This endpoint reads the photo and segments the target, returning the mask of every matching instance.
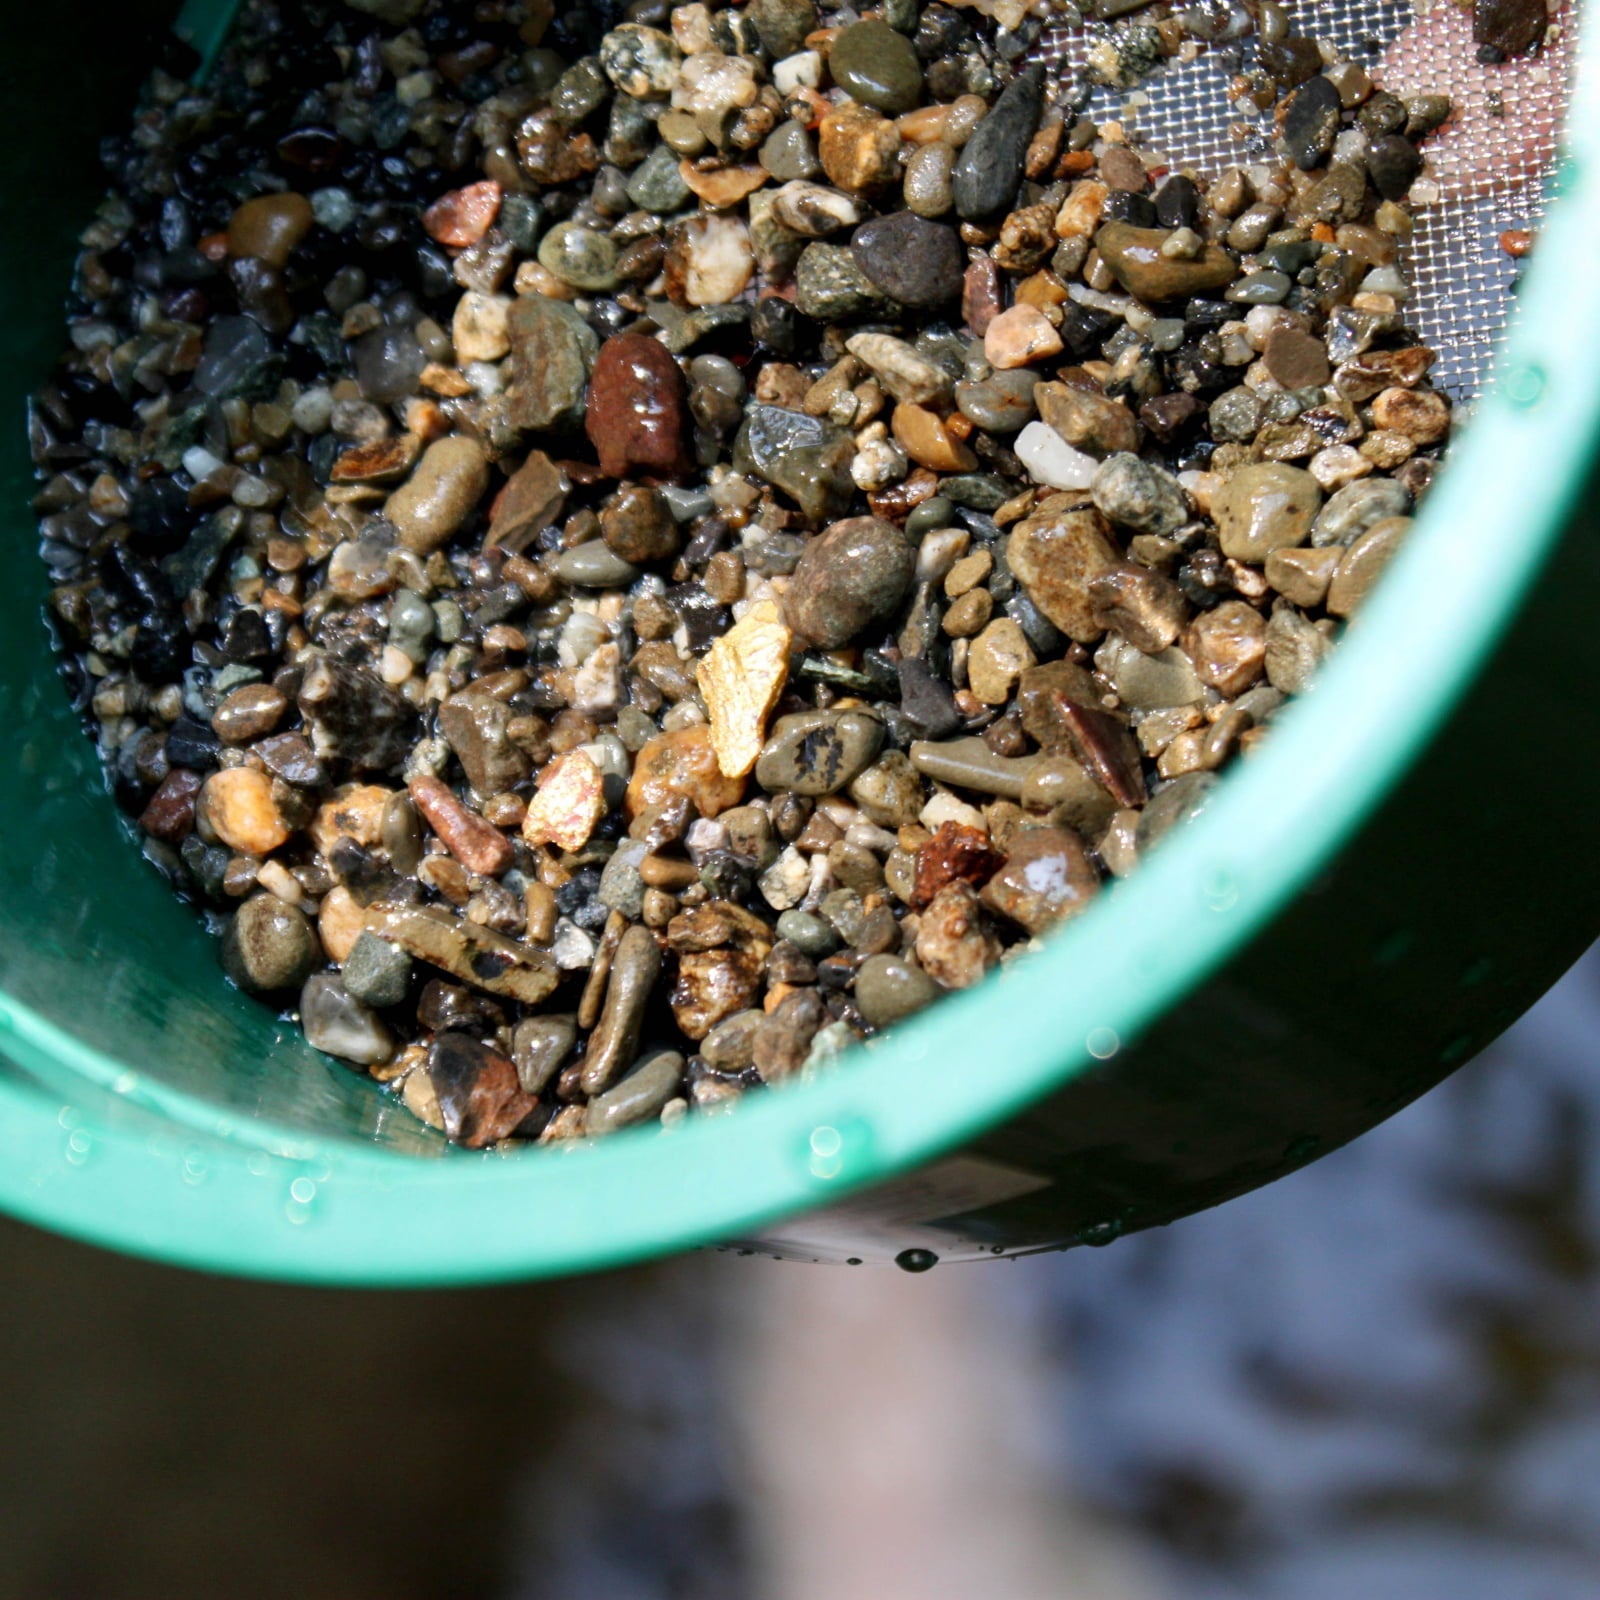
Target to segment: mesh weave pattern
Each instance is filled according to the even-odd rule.
[[[1501,231],[1536,227],[1543,213],[1548,160],[1517,134],[1529,119],[1483,119],[1477,166],[1491,173],[1474,197],[1418,206],[1407,259],[1414,288],[1407,319],[1439,356],[1431,380],[1459,401],[1470,401],[1489,380],[1493,355],[1512,309],[1517,263],[1499,247]],[[1231,79],[1254,63],[1253,42],[1215,47],[1192,62],[1167,64],[1132,91],[1097,88],[1088,113],[1099,122],[1117,118],[1145,151],[1159,152],[1172,164],[1211,178],[1227,168],[1265,158],[1270,146],[1271,118],[1245,119],[1227,96]],[[1380,82],[1383,51],[1418,14],[1409,0],[1302,0],[1289,9],[1298,30],[1334,44],[1341,56],[1365,62]],[[1559,126],[1568,86],[1560,69],[1522,73],[1517,89],[1547,126]],[[1089,42],[1086,29],[1057,29],[1044,33],[1035,51],[1040,59],[1072,68],[1081,64]]]

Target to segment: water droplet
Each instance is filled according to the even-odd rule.
[[[288,1188],[291,1199],[301,1204],[310,1204],[316,1197],[317,1189],[314,1180],[307,1176],[301,1176],[293,1180]]]
[[[74,1106],[68,1105],[62,1107],[57,1116],[58,1125],[64,1130],[69,1131],[79,1126],[81,1119],[81,1112]]]
[[[247,1169],[253,1176],[265,1176],[271,1171],[271,1158],[265,1151],[255,1151],[250,1154],[246,1163]]]
[[[1090,1055],[1099,1060],[1108,1060],[1115,1056],[1120,1048],[1120,1039],[1115,1030],[1109,1027],[1101,1026],[1090,1030],[1085,1040],[1085,1047]]]
[[[862,1258],[857,1257],[847,1258],[846,1264],[852,1266],[858,1266],[863,1264]]]
[[[65,1158],[69,1165],[80,1167],[86,1164],[92,1152],[93,1142],[89,1134],[81,1128],[70,1132],[65,1145]]]
[[[1229,911],[1237,904],[1239,897],[1239,887],[1233,874],[1229,869],[1218,867],[1207,873],[1201,884],[1201,896],[1208,908],[1217,912]]]
[[[939,1261],[938,1255],[928,1249],[912,1248],[900,1252],[895,1258],[895,1264],[904,1271],[911,1273],[921,1273],[932,1269]]]
[[[1523,408],[1532,407],[1542,399],[1546,388],[1546,376],[1542,368],[1535,364],[1530,363],[1513,367],[1501,377],[1502,392],[1513,405]]]
[[[1121,1219],[1114,1218],[1087,1227],[1080,1231],[1077,1239],[1080,1244],[1097,1248],[1109,1245],[1117,1240],[1122,1234],[1123,1226]]]
[[[803,1163],[810,1176],[824,1182],[859,1174],[871,1163],[874,1140],[872,1126],[862,1118],[846,1116],[827,1124],[819,1124],[812,1129],[803,1148]]]
[[[128,1095],[133,1093],[139,1085],[139,1078],[137,1073],[131,1070],[124,1070],[114,1079],[111,1086],[113,1091],[119,1095]]]
[[[209,1175],[209,1156],[202,1146],[192,1145],[186,1149],[182,1163],[181,1174],[184,1182],[192,1186],[197,1186],[203,1183]]]

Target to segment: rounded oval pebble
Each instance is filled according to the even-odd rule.
[[[933,308],[953,301],[961,295],[966,264],[965,251],[955,230],[907,210],[864,222],[852,234],[850,248],[859,267],[876,286],[900,304],[916,308]]]
[[[1314,478],[1305,470],[1277,462],[1258,462],[1237,468],[1211,500],[1211,512],[1216,522],[1222,551],[1240,561],[1261,562],[1276,548],[1303,544],[1321,505],[1322,491]]]
[[[856,517],[837,522],[805,547],[783,599],[784,618],[797,633],[824,649],[839,649],[871,623],[892,613],[910,585],[915,565],[915,551],[896,527],[876,517]]]
[[[942,992],[938,984],[909,958],[895,955],[873,955],[863,962],[856,976],[855,997],[863,1018],[873,1027],[883,1027],[900,1020],[925,1007]]]
[[[246,900],[232,919],[222,940],[221,957],[225,972],[239,987],[253,993],[268,993],[297,987],[322,960],[322,949],[308,918],[299,910],[269,892],[258,892]]]
[[[834,82],[857,101],[891,115],[911,111],[919,102],[923,84],[921,65],[911,41],[879,19],[869,18],[844,27],[834,38],[826,61]]]
[[[675,359],[658,340],[630,332],[611,337],[599,348],[589,389],[585,428],[599,455],[602,470],[608,477],[624,477],[631,471],[672,475],[687,470],[689,463],[684,440],[687,413],[687,385]]]
[[[243,854],[263,856],[283,845],[294,831],[279,809],[272,795],[272,781],[265,773],[247,765],[214,772],[206,780],[197,800],[197,816],[222,843]]]
[[[430,554],[450,539],[466,522],[482,498],[488,483],[488,459],[482,443],[464,434],[451,434],[429,445],[409,480],[390,496],[383,514],[395,527],[404,546],[420,555]]]
[[[231,256],[257,259],[274,268],[282,268],[314,223],[312,204],[304,195],[289,192],[258,196],[239,205],[230,218],[227,230],[228,249]]]
[[[541,240],[537,254],[540,264],[563,281],[579,289],[602,291],[614,288],[618,281],[616,273],[617,247],[608,236],[576,223],[568,222],[555,225]]]
[[[815,796],[833,793],[847,785],[871,763],[882,747],[886,730],[880,718],[863,711],[816,710],[794,713],[777,719],[755,765],[756,782],[769,792],[791,791],[797,794]]]

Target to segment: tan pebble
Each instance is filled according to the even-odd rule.
[[[1435,391],[1397,387],[1382,390],[1372,402],[1373,420],[1377,428],[1396,431],[1420,446],[1443,439],[1450,429],[1450,414],[1447,401]]]
[[[431,553],[447,541],[471,515],[488,485],[488,458],[481,443],[464,435],[453,435],[430,444],[409,480],[389,497],[384,514],[397,528],[402,546],[423,556]]]
[[[769,175],[765,169],[753,163],[711,171],[701,171],[687,159],[680,162],[680,176],[691,191],[708,206],[720,210],[736,206],[767,182]]]
[[[499,213],[503,187],[495,180],[484,180],[445,194],[425,211],[422,219],[424,230],[438,242],[452,248],[461,249],[480,242]]]
[[[980,548],[960,558],[950,569],[945,578],[944,585],[946,595],[954,601],[986,581],[993,567],[993,556],[987,548]]]
[[[994,619],[973,642],[968,658],[968,675],[970,688],[985,705],[1002,706],[1010,697],[1022,673],[1035,664],[1035,656],[1019,624],[1009,617]]]
[[[342,787],[320,805],[308,831],[317,849],[324,855],[329,854],[340,836],[345,836],[366,848],[381,842],[384,811],[394,791],[381,785],[350,784]]]
[[[522,821],[522,836],[531,844],[551,843],[564,850],[576,851],[586,844],[604,813],[603,776],[590,757],[582,749],[574,749],[550,762],[538,776],[537,790]]]
[[[272,797],[272,781],[265,773],[244,765],[213,773],[204,783],[198,798],[198,810],[216,837],[229,847],[249,855],[265,855],[285,844],[293,832]]]
[[[918,145],[933,143],[942,139],[950,120],[952,108],[948,105],[929,105],[902,115],[895,120],[895,126],[902,140]]]
[[[963,594],[950,605],[942,620],[943,631],[952,638],[971,638],[981,633],[992,615],[993,598],[987,589],[975,588]]]
[[[819,129],[818,156],[829,179],[840,188],[855,191],[873,189],[888,183],[897,171],[901,139],[895,124],[876,112],[850,101],[824,115]]]
[[[259,196],[243,203],[232,213],[227,230],[227,242],[230,255],[261,260],[271,267],[282,268],[314,222],[313,210],[308,198],[293,192]]]
[[[922,969],[948,990],[966,988],[976,984],[988,969],[1000,960],[1001,943],[991,932],[977,893],[971,884],[957,878],[940,888],[919,918],[915,943],[916,954]]]
[[[777,605],[769,600],[754,605],[727,634],[716,640],[698,668],[697,681],[709,713],[713,745],[721,772],[729,778],[742,778],[754,767],[765,739],[766,722],[785,685],[793,635],[781,619]]]
[[[457,360],[462,363],[499,360],[509,352],[508,314],[513,301],[507,296],[468,290],[457,303],[452,320],[452,339]]]
[[[1268,553],[1265,564],[1265,577],[1270,586],[1298,607],[1311,607],[1322,603],[1344,550],[1340,545],[1318,548],[1281,548]]]
[[[529,259],[519,263],[513,278],[513,288],[516,295],[538,294],[547,298],[568,301],[576,299],[580,292],[575,286],[566,283],[538,261]]]
[[[1035,306],[1022,304],[1001,312],[989,324],[984,337],[984,352],[991,365],[1002,370],[1018,368],[1060,353],[1063,347],[1059,333],[1046,315]]]
[[[1327,608],[1330,614],[1343,617],[1351,615],[1363,600],[1399,547],[1411,527],[1412,518],[1403,516],[1384,518],[1374,524],[1340,553],[1341,557],[1327,594]]]
[[[1190,627],[1186,650],[1201,681],[1231,699],[1251,687],[1264,674],[1267,624],[1259,612],[1242,600],[1229,600],[1200,615]]]
[[[656,736],[639,749],[625,798],[624,811],[630,820],[645,810],[679,796],[689,799],[704,817],[713,817],[742,800],[746,780],[726,776],[718,765],[710,727],[704,724],[694,724]]]
[[[1055,233],[1062,239],[1091,237],[1099,225],[1108,192],[1107,186],[1097,181],[1084,179],[1073,185],[1056,216]]]
[[[951,435],[944,420],[935,412],[925,407],[903,402],[896,405],[890,424],[895,438],[917,464],[936,472],[965,473],[977,470],[977,459],[969,448]]]
[[[318,915],[318,932],[325,950],[334,963],[342,966],[365,928],[366,911],[346,888],[341,885],[332,889],[323,899]]]

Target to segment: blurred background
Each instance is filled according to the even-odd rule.
[[[712,1253],[588,1281],[464,1292],[373,1294],[247,1285],[143,1265],[0,1222],[0,1600],[129,1600],[297,1595],[305,1600],[1328,1600],[1594,1600],[1600,1580],[1600,957],[1594,952],[1497,1047],[1381,1129],[1293,1177],[1215,1211],[1102,1250],[906,1273],[810,1267]]]

